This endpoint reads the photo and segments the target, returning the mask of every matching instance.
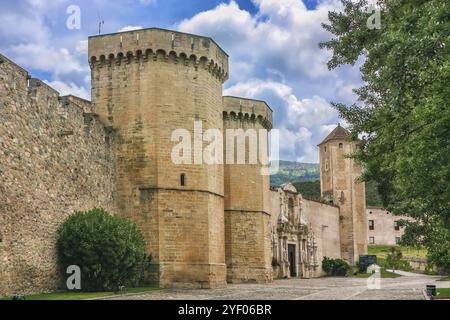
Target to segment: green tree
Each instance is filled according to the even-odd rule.
[[[387,256],[386,261],[386,265],[391,268],[395,270],[397,267],[403,256],[401,250],[395,247],[391,247],[390,250],[390,252]]]
[[[133,286],[141,273],[143,265],[146,261],[145,252],[145,241],[135,224],[116,216],[110,214],[102,209],[95,209],[85,212],[77,212],[69,217],[59,228],[58,247],[61,267],[64,271],[69,265],[76,265],[80,267],[81,271],[82,290],[88,291],[107,290],[118,290],[119,286]]]
[[[317,181],[309,181],[297,182],[293,183],[293,184],[299,193],[308,198],[315,199],[319,199],[321,198],[320,189],[320,180],[315,180]]]
[[[431,253],[437,248],[447,258],[438,260],[431,254],[428,258],[439,264],[449,260],[449,250],[442,250],[443,242],[436,239],[426,224],[432,221],[434,226],[439,226],[440,237],[448,240],[450,229],[450,164],[450,124],[450,2],[439,0],[412,0],[406,1],[382,0],[377,3],[381,13],[381,29],[367,28],[367,22],[372,13],[367,11],[367,1],[342,0],[343,12],[328,12],[329,23],[322,26],[334,36],[331,40],[320,44],[322,48],[331,50],[332,57],[328,64],[330,70],[345,64],[353,65],[361,60],[361,73],[364,85],[355,91],[359,98],[358,102],[350,106],[339,103],[332,103],[340,114],[351,126],[352,140],[360,139],[360,147],[353,157],[364,164],[365,170],[362,178],[366,181],[376,181],[385,208],[396,214],[406,214],[416,219],[415,228],[413,223],[409,224],[410,233],[415,233],[410,238],[423,242]]]

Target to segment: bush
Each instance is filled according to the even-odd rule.
[[[102,209],[95,209],[85,212],[77,212],[68,218],[60,227],[58,231],[58,249],[60,264],[64,272],[69,265],[78,265],[81,270],[81,286],[84,291],[118,290],[120,286],[133,286],[141,273],[143,264],[146,260],[145,251],[145,241],[142,235],[134,224],[126,220],[110,214]]]
[[[401,249],[398,247],[390,247],[390,252],[387,256],[386,260],[383,267],[387,268],[406,271],[413,271],[413,269],[410,264],[407,260],[403,259],[403,255]]]
[[[333,259],[326,257],[325,256],[322,262],[322,269],[326,272],[328,276],[346,276],[350,270],[350,265],[349,267],[348,263],[341,259]]]

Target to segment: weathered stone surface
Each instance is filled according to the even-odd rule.
[[[367,222],[365,202],[365,186],[364,182],[358,182],[356,179],[362,175],[362,168],[357,162],[347,156],[353,153],[357,147],[357,143],[348,140],[349,132],[339,125],[320,145],[320,177],[321,193],[324,198],[328,198],[330,202],[340,207],[340,230],[341,252],[341,257],[351,264],[355,264],[358,260],[359,256],[367,253],[367,244],[368,240],[367,233]]]
[[[0,108],[0,295],[54,290],[60,284],[56,258],[56,236],[58,226],[65,218],[76,210],[86,210],[101,206],[115,213],[114,157],[110,151],[110,144],[114,144],[114,135],[109,134],[102,123],[94,115],[89,123],[84,122],[90,111],[90,102],[72,96],[60,97],[58,93],[44,83],[36,79],[29,79],[27,72],[1,55],[2,62],[0,66],[0,99],[4,108]]]
[[[204,161],[178,164],[172,161],[172,150],[177,142],[172,141],[172,135],[177,128],[187,130],[194,139],[194,121],[202,122],[202,132],[216,128],[224,138],[224,152],[226,156],[226,129],[272,129],[272,111],[264,101],[233,97],[222,97],[222,84],[228,77],[228,56],[211,38],[153,28],[89,38],[89,52],[92,81],[92,103],[73,96],[60,97],[58,93],[41,81],[29,77],[27,72],[0,54],[0,295],[46,291],[56,289],[61,282],[56,255],[56,233],[61,222],[76,210],[86,210],[101,207],[135,222],[143,233],[147,243],[147,252],[154,259],[149,279],[163,287],[216,288],[239,282],[270,283],[273,277],[272,262],[281,261],[280,269],[275,268],[275,276],[291,276],[286,255],[289,244],[295,257],[295,276],[314,277],[322,275],[321,264],[322,256],[343,257],[353,264],[359,254],[367,252],[367,219],[365,215],[364,185],[354,182],[362,169],[344,155],[354,150],[355,145],[345,141],[343,130],[329,136],[320,147],[322,193],[330,198],[334,205],[303,199],[291,185],[270,192],[269,176],[262,174],[261,145],[257,146],[258,163],[250,164],[248,156],[250,144],[246,143],[246,164],[210,163]],[[210,141],[202,141],[200,147],[205,148]],[[200,146],[192,143],[194,152]]]
[[[146,237],[148,253],[153,257],[154,271],[152,278],[162,286],[186,286],[213,287],[226,285],[224,226],[224,207],[223,164],[195,163],[191,156],[192,163],[175,164],[171,158],[172,150],[176,143],[171,140],[174,132],[179,129],[187,130],[194,138],[194,121],[201,121],[203,131],[210,129],[222,130],[222,84],[228,73],[228,57],[211,39],[159,29],[146,29],[137,31],[89,38],[89,54],[91,58],[93,106],[95,111],[117,131],[117,185],[120,214],[136,222]],[[181,185],[181,175],[184,175],[185,184]],[[202,148],[209,144],[202,141]]]
[[[224,97],[223,101],[224,107],[224,155],[226,155],[227,149],[234,148],[234,159],[228,159],[225,165],[225,240],[227,271],[227,281],[231,283],[251,282],[258,283],[272,282],[271,253],[270,195],[270,181],[268,175],[263,175],[261,171],[264,167],[262,159],[258,155],[256,163],[251,164],[250,155],[251,143],[247,140],[245,147],[245,164],[238,164],[238,154],[237,139],[232,140],[226,135],[226,130],[242,129],[244,134],[259,134],[260,130],[266,135],[272,126],[272,111],[265,102],[234,97]],[[265,143],[267,148],[267,143],[262,139],[256,138],[257,143]],[[257,145],[254,150],[257,155],[259,149]]]
[[[311,200],[304,199],[297,191],[292,184],[284,184],[280,188],[271,191],[271,211],[273,266],[274,278],[289,278],[295,276],[305,278],[318,277],[323,276],[322,263],[323,257],[341,258],[339,220],[339,207]],[[292,258],[289,257],[288,246],[294,247],[294,266],[292,270],[291,266]]]

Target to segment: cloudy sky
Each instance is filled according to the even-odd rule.
[[[87,60],[87,36],[98,34],[99,17],[106,22],[102,27],[102,34],[145,27],[162,27],[212,37],[230,56],[230,79],[225,83],[224,94],[241,96],[266,100],[274,111],[274,126],[281,131],[281,159],[305,162],[318,162],[318,151],[316,146],[340,120],[335,110],[330,107],[330,101],[353,103],[356,98],[351,89],[361,86],[358,67],[343,67],[329,72],[326,66],[330,53],[318,48],[318,42],[331,38],[322,28],[320,23],[327,21],[327,11],[339,9],[338,0],[123,0],[119,1],[109,0],[24,0],[10,1],[0,0],[0,52],[28,70],[33,76],[44,80],[63,94],[69,93],[90,99],[90,72]],[[73,4],[80,8],[81,24],[79,29],[68,29],[66,23],[69,17],[68,9]]]

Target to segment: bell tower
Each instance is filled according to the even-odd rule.
[[[358,143],[348,140],[350,133],[339,124],[319,145],[320,151],[320,182],[322,198],[340,207],[340,228],[341,250],[341,257],[349,263],[353,265],[358,261],[360,255],[367,253],[367,224],[365,200],[365,184],[356,180],[362,173],[362,167],[354,160],[347,157],[355,151]]]

